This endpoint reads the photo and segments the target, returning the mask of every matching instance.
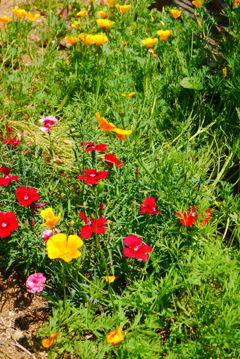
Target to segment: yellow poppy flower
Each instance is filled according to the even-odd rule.
[[[68,42],[73,45],[74,44],[79,41],[79,38],[77,37],[70,36],[66,36],[64,39]]]
[[[115,24],[115,22],[105,19],[97,19],[96,21],[100,28],[104,28],[109,29]]]
[[[108,37],[104,34],[100,34],[102,35],[93,35],[93,38],[94,44],[98,45],[102,45],[104,43],[108,41]]]
[[[116,128],[116,126],[110,122],[109,122],[103,117],[101,117],[99,112],[96,112],[95,114],[97,118],[100,128],[105,131],[111,131]]]
[[[132,6],[130,5],[122,5],[122,6],[118,4],[115,5],[115,6],[119,12],[123,14],[127,12],[126,11]]]
[[[160,37],[162,40],[167,40],[168,38],[171,34],[172,33],[168,30],[160,30],[156,32]]]
[[[0,18],[0,23],[5,24],[9,22],[10,21],[12,21],[12,18],[8,16],[4,15],[4,16]]]
[[[148,47],[152,47],[157,41],[158,43],[158,39],[157,38],[151,39],[153,38],[148,38],[146,39],[141,41],[142,43]]]
[[[104,278],[107,282],[111,283],[114,282],[114,281],[116,278],[114,275],[112,276],[104,276]]]
[[[58,222],[59,222],[61,217],[61,213],[58,214],[58,216],[55,216],[53,211],[52,208],[46,208],[40,212],[41,217],[46,220],[46,222],[40,225],[45,225],[50,228],[54,228]]]
[[[192,4],[197,7],[200,8],[204,2],[204,0],[195,0],[197,1],[192,1]]]
[[[87,15],[87,11],[85,10],[81,11],[80,11],[76,14],[76,18],[81,17],[86,17]]]
[[[101,18],[105,18],[107,15],[107,13],[103,11],[98,11],[98,15],[99,14]]]
[[[70,235],[67,240],[67,235],[62,233],[59,233],[49,238],[47,242],[46,247],[48,253],[48,257],[51,259],[61,259],[67,262],[71,261],[73,259],[77,258],[82,255],[78,248],[83,246],[83,242],[81,238],[76,235]]]
[[[21,18],[25,16],[26,16],[27,12],[23,9],[22,9],[14,8],[16,9],[12,9],[13,14],[19,18]]]
[[[51,346],[53,342],[59,334],[60,333],[53,334],[55,333],[50,332],[50,334],[49,339],[46,339],[42,340],[42,346],[46,348],[47,348]]]
[[[124,337],[121,327],[118,327],[117,330],[109,332],[106,336],[107,342],[110,344],[115,345],[119,343],[124,340]]]
[[[79,37],[84,44],[85,46],[86,44],[86,46],[94,43],[93,35],[94,37],[94,35],[84,33],[80,33],[82,34],[79,34]]]
[[[40,16],[40,14],[36,14],[34,15],[30,12],[26,12],[26,17],[27,17],[29,21],[33,21],[37,20]]]
[[[181,16],[182,11],[174,9],[173,9],[171,10],[170,11],[171,15],[176,19]]]

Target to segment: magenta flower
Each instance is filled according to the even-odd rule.
[[[98,183],[99,180],[104,179],[108,176],[109,173],[106,171],[97,171],[93,169],[89,169],[87,170],[83,170],[81,171],[85,173],[85,175],[81,175],[77,176],[77,179],[84,180],[85,183],[88,184],[94,184]]]
[[[106,226],[105,226],[107,219],[105,218],[103,218],[88,220],[84,212],[77,214],[82,218],[86,225],[81,228],[80,237],[83,238],[90,238],[92,235],[92,233],[100,234],[104,234]]]
[[[94,142],[83,142],[85,143],[80,143],[80,145],[86,147],[85,152],[94,151],[107,151],[107,144],[103,144],[95,145]]]
[[[42,273],[36,273],[29,276],[26,282],[26,285],[28,292],[32,293],[41,292],[43,289],[44,285],[46,281],[46,279]]]
[[[140,204],[140,212],[141,214],[146,212],[150,214],[151,215],[158,214],[156,213],[161,213],[161,211],[157,211],[156,208],[156,199],[153,197],[146,197],[142,204],[141,206]]]
[[[127,257],[139,259],[143,260],[141,261],[145,261],[147,260],[149,256],[146,254],[144,253],[148,253],[152,252],[152,247],[151,247],[147,245],[141,244],[143,240],[141,238],[134,235],[128,235],[128,236],[124,238],[124,245],[125,245],[131,248],[128,248],[124,247],[123,250],[123,254]]]
[[[44,124],[44,125],[40,127],[41,130],[45,132],[49,132],[51,128],[51,126],[57,123],[58,121],[55,117],[51,116],[47,116],[49,117],[42,118],[38,121],[40,122]]]
[[[2,178],[0,178],[0,186],[6,186],[11,182],[15,180],[15,181],[20,182],[20,180],[18,180],[18,176],[11,176],[9,175],[11,170],[10,169],[9,167],[0,167],[0,173],[1,171],[4,175],[4,177]]]

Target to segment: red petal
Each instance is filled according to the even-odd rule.
[[[80,237],[83,238],[90,238],[92,236],[92,232],[93,232],[91,228],[91,226],[87,225],[85,226],[84,226],[81,228],[80,229],[81,233],[80,231]]]
[[[86,223],[88,220],[84,212],[82,212],[78,214],[82,220]]]
[[[152,252],[153,249],[151,249],[153,248],[147,245],[142,245],[139,247],[139,251],[148,253]]]
[[[124,244],[130,247],[134,247],[139,246],[142,242],[142,238],[138,237],[134,235],[130,235],[124,238]]]

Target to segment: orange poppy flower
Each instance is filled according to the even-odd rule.
[[[110,122],[109,122],[103,117],[101,117],[99,112],[96,112],[95,114],[97,118],[100,128],[105,131],[111,131],[116,128],[116,126]]]
[[[110,331],[106,336],[107,342],[110,344],[115,345],[119,343],[124,340],[124,337],[121,327],[118,327],[117,330],[113,331]]]
[[[240,0],[234,0],[233,3],[233,7],[235,7],[240,6]]]
[[[171,34],[172,33],[168,30],[160,30],[156,32],[160,37],[162,40],[167,40],[168,38]]]
[[[103,28],[110,29],[115,23],[115,22],[105,19],[98,19],[96,20],[97,24],[101,27],[99,28]]]
[[[50,333],[49,339],[46,339],[42,340],[42,346],[45,348],[47,348],[51,346],[53,342],[57,337],[60,334],[58,333],[55,334],[51,332]]]
[[[98,15],[99,14],[101,18],[105,18],[107,15],[107,13],[103,11],[98,11]]]
[[[86,44],[86,46],[94,43],[93,37],[94,35],[83,33],[81,33],[80,35],[79,33],[79,37],[84,44],[85,46]]]
[[[115,5],[115,6],[119,12],[123,14],[127,12],[126,11],[132,6],[130,5],[122,5],[122,6],[118,4]]]
[[[4,16],[0,18],[0,23],[5,24],[12,20],[12,18],[8,16],[4,15]]]
[[[152,47],[157,41],[158,43],[158,39],[157,38],[151,39],[153,38],[148,38],[141,41],[141,42],[148,47]]]
[[[40,14],[36,14],[34,15],[30,12],[26,12],[26,17],[27,17],[29,21],[33,21],[37,20],[40,16]]]
[[[78,37],[66,36],[64,39],[72,45],[79,41],[79,38]]]
[[[182,11],[181,10],[173,9],[171,10],[170,11],[171,15],[176,19],[181,16]]]
[[[97,35],[93,35],[93,40],[94,44],[98,45],[102,45],[104,43],[108,41],[108,37],[104,34],[101,34]]]
[[[195,0],[191,2],[193,3],[192,4],[198,8],[200,8],[204,2],[204,0]]]
[[[25,16],[26,16],[27,12],[23,9],[22,9],[14,8],[16,9],[12,9],[13,14],[19,18],[21,18]]]

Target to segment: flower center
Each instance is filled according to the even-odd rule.
[[[135,251],[138,251],[139,250],[139,246],[137,246],[133,247],[134,252]]]
[[[7,227],[8,223],[6,222],[2,222],[1,227],[3,228]]]
[[[28,200],[29,198],[30,197],[26,195],[22,198],[25,200]]]
[[[95,177],[97,175],[95,174],[90,174],[89,177]]]

